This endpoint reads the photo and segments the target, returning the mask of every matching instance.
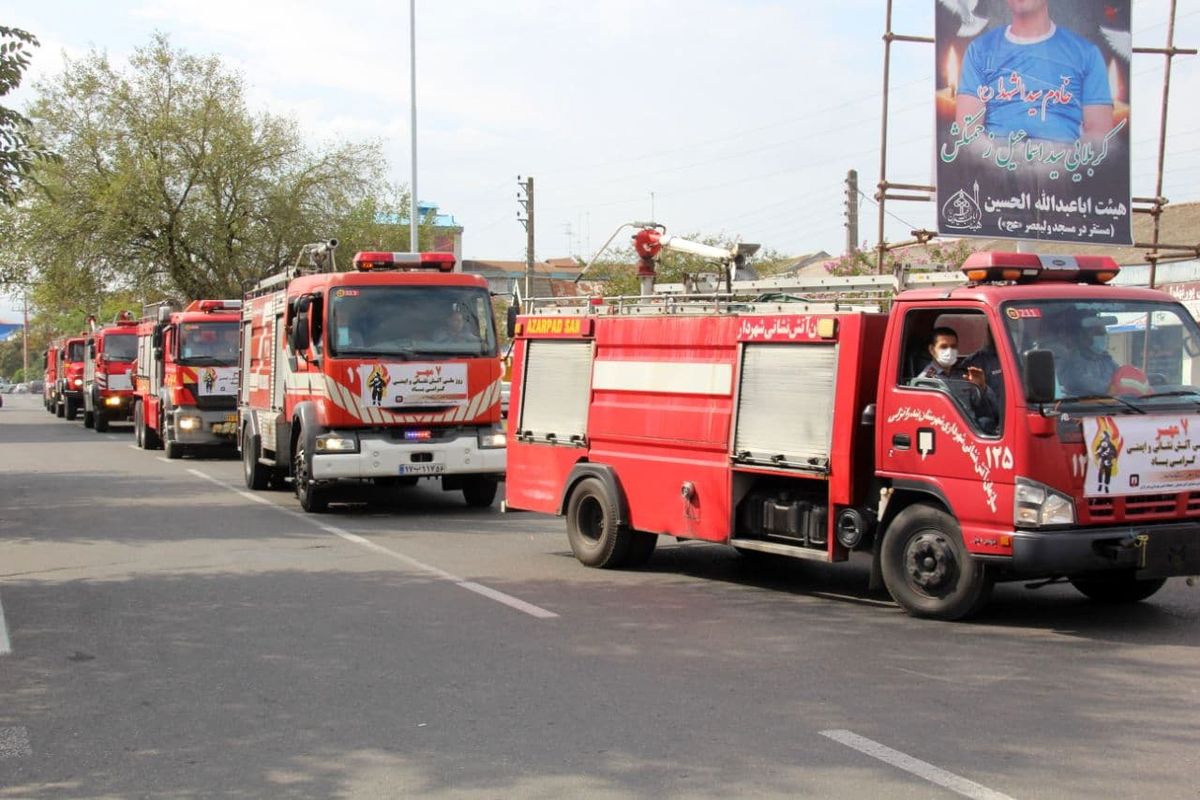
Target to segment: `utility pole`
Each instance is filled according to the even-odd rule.
[[[524,194],[518,193],[518,201],[524,210],[526,216],[522,217],[518,213],[518,219],[525,227],[527,235],[525,288],[524,297],[529,299],[533,277],[535,258],[534,188],[534,178],[529,176],[523,183],[518,175],[518,185]]]
[[[29,345],[28,341],[29,329],[28,302],[28,287],[23,292],[23,327],[22,331],[23,345],[23,382],[28,383],[30,380],[28,372],[29,370]]]
[[[416,92],[417,88],[416,67],[415,0],[410,0],[410,89],[411,111],[411,153],[412,165],[410,207],[410,252],[415,253],[419,252],[419,222],[418,215],[419,211],[417,181],[417,105]]]
[[[851,256],[858,251],[858,175],[856,170],[850,169],[847,174],[846,181],[846,210],[845,214],[846,220],[846,253]]]

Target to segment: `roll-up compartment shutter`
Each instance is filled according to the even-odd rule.
[[[744,346],[740,383],[734,452],[735,460],[750,463],[796,467],[823,472],[828,470],[835,389],[837,344],[804,345],[756,344]]]
[[[583,444],[586,432],[587,416],[591,386],[592,341],[537,340],[528,342],[525,357],[525,376],[521,394],[521,412],[518,435],[527,440]]]

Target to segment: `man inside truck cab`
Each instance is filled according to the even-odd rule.
[[[920,387],[923,379],[934,379],[944,381],[967,381],[975,389],[964,396],[954,393],[963,400],[977,427],[987,433],[993,433],[1000,428],[1000,404],[994,392],[989,386],[984,370],[979,365],[959,366],[958,335],[954,329],[947,327],[936,327],[931,333],[928,351],[932,359],[914,378],[912,385]]]
[[[1057,378],[1067,396],[1081,397],[1109,394],[1111,381],[1118,368],[1118,364],[1108,352],[1106,322],[1104,318],[1093,316],[1083,318],[1078,327],[1075,345],[1056,369]]]

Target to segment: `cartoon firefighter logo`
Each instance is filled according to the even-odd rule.
[[[389,383],[390,377],[387,368],[381,364],[375,364],[367,378],[367,384],[371,391],[371,402],[376,406],[382,405],[385,390]]]
[[[1097,430],[1090,444],[1092,459],[1096,466],[1096,493],[1110,493],[1111,478],[1118,472],[1118,463],[1123,441],[1118,427],[1113,417],[1101,417],[1098,421]]]
[[[201,378],[207,393],[213,392],[217,379],[217,375],[214,369],[209,367],[204,370]]]

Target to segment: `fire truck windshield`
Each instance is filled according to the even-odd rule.
[[[1106,401],[1147,411],[1173,403],[1200,404],[1200,328],[1182,306],[1170,302],[1100,301],[1046,301],[1010,302],[1001,307],[1008,334],[1017,356],[1030,350],[1049,350],[1054,356],[1056,396],[1061,403],[1093,403]]]
[[[103,351],[106,358],[113,361],[131,361],[136,358],[137,348],[137,338],[135,334],[107,334],[104,338]]]
[[[84,345],[83,341],[76,341],[68,344],[66,351],[66,360],[70,362],[79,362],[83,360],[84,350]]]
[[[179,363],[198,365],[233,365],[237,363],[239,339],[239,324],[233,320],[228,322],[185,322],[179,325]]]
[[[335,357],[373,357],[422,358],[495,356],[496,340],[489,295],[486,290],[477,287],[419,286],[349,286],[332,290],[327,334],[330,354]]]

